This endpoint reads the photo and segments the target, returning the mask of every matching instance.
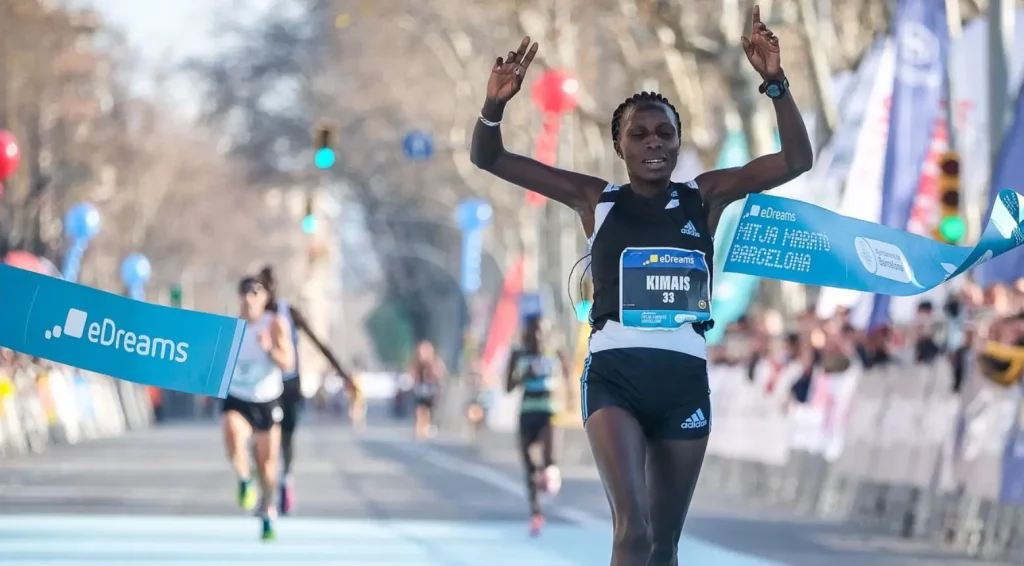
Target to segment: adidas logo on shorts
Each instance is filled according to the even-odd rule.
[[[680,425],[682,429],[696,429],[705,427],[708,423],[701,409],[698,409]]]

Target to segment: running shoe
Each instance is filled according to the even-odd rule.
[[[276,539],[276,535],[273,526],[273,522],[271,518],[264,516],[262,519],[262,530],[261,539],[264,541],[272,541]]]
[[[552,496],[557,495],[560,490],[562,482],[559,467],[552,465],[546,468],[542,473],[542,485],[547,494]]]
[[[250,511],[257,507],[258,499],[258,494],[251,484],[251,480],[240,480],[239,483],[237,498],[238,504],[243,510]]]
[[[544,526],[545,522],[543,515],[537,514],[531,517],[529,529],[529,533],[531,537],[535,537],[539,535]]]
[[[295,503],[295,492],[292,478],[284,478],[280,485],[279,510],[282,515],[287,515],[294,509]]]

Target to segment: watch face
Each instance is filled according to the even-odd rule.
[[[766,90],[766,94],[770,97],[775,98],[773,97],[778,97],[781,93],[781,89],[780,85],[774,83],[767,86]]]

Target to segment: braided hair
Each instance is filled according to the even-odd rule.
[[[681,133],[681,119],[678,112],[668,99],[659,93],[644,91],[633,95],[625,100],[617,107],[612,116],[611,131],[613,142],[616,147],[616,152],[622,156],[618,146],[622,120],[627,110],[645,104],[661,104],[668,107],[674,116],[676,121],[677,133]]]

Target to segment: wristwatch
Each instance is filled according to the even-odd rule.
[[[785,95],[789,87],[788,79],[784,77],[780,80],[764,81],[759,88],[759,92],[766,95],[772,99],[778,99]]]

